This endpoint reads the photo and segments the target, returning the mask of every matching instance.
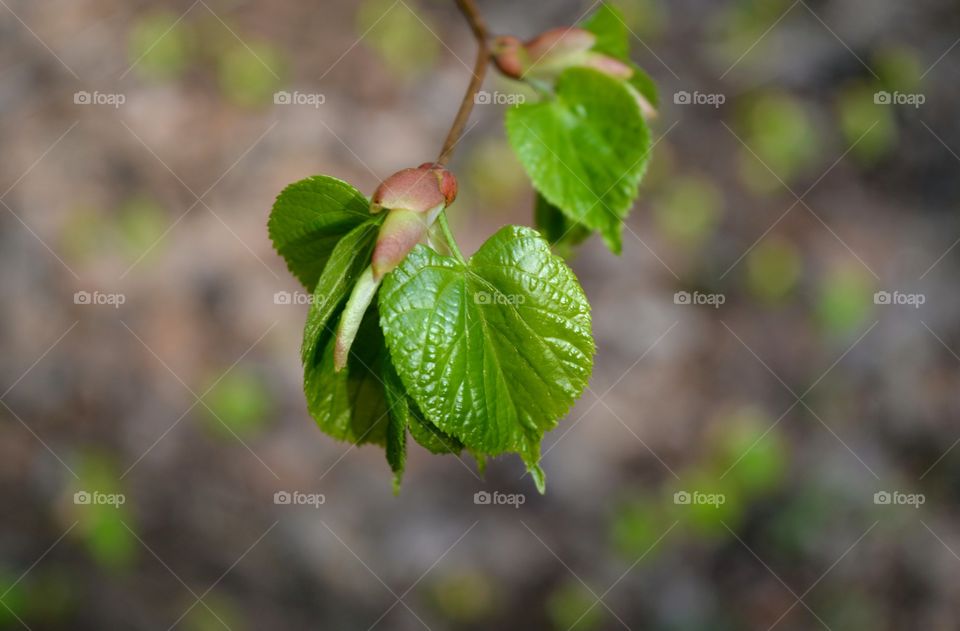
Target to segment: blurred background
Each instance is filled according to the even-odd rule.
[[[334,442],[319,432],[304,408],[298,351],[307,305],[267,238],[265,223],[274,197],[288,183],[319,172],[348,180],[368,195],[385,175],[435,157],[468,81],[475,45],[452,2],[409,0],[299,2],[294,0],[0,0],[0,493],[0,628],[95,630],[416,629],[670,630],[960,629],[960,399],[960,296],[955,289],[958,267],[960,8],[951,0],[737,0],[620,0],[636,59],[659,83],[664,103],[654,125],[655,154],[617,259],[593,238],[572,262],[593,305],[598,352],[590,389],[543,446],[549,491],[540,497],[515,456],[492,461],[481,480],[472,461],[431,455],[413,444],[401,494],[395,498],[382,450]],[[465,250],[472,251],[503,223],[531,224],[532,191],[504,139],[502,97],[478,106],[452,163],[462,188],[450,219]],[[477,0],[494,33],[527,36],[584,18],[590,2]],[[523,89],[491,73],[484,88],[490,95],[521,95]],[[513,496],[512,504],[475,504],[482,491]]]

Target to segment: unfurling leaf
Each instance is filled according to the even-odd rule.
[[[539,193],[572,220],[600,233],[610,250],[620,253],[622,223],[632,206],[648,161],[650,142],[649,133],[637,101],[624,83],[590,69],[575,68],[565,71],[558,79],[555,97],[541,102],[521,105],[507,111],[507,130],[510,142]]]
[[[516,79],[540,81],[553,81],[565,70],[574,67],[590,67],[620,79],[629,79],[633,73],[632,68],[619,60],[593,49],[597,41],[596,35],[584,29],[570,27],[550,30],[525,43],[512,36],[498,37],[492,44],[494,62],[506,76]]]
[[[377,213],[384,209],[390,211],[383,226],[373,256],[373,279],[378,281],[397,266],[407,254],[425,235],[440,213],[455,200],[458,188],[456,178],[440,164],[426,163],[416,168],[404,169],[387,178],[376,191],[371,201],[370,212]]]

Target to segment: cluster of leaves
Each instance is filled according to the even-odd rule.
[[[632,204],[646,161],[649,138],[637,91],[649,101],[656,101],[645,74],[626,82],[585,67],[571,67],[560,74],[541,102],[510,110],[507,121],[511,139],[539,193],[538,224],[547,237],[528,227],[504,226],[466,260],[452,243],[452,254],[419,244],[381,280],[369,284],[371,256],[383,236],[385,220],[378,207],[348,183],[328,176],[311,177],[288,186],[276,200],[268,225],[275,248],[312,297],[301,350],[307,407],[323,431],[338,440],[383,445],[398,488],[404,468],[408,435],[433,453],[471,453],[483,467],[486,457],[517,452],[542,493],[546,483],[539,463],[542,435],[554,428],[586,387],[593,367],[594,348],[589,303],[574,273],[552,249],[598,230],[613,250],[620,250],[619,225]],[[605,55],[627,58],[626,30],[618,14],[606,6],[588,23]],[[344,367],[337,360],[338,331],[348,319],[362,318]],[[357,293],[375,292],[371,300],[355,300],[370,307],[359,315],[351,310]]]

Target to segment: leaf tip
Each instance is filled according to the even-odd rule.
[[[533,479],[538,492],[542,495],[545,495],[546,489],[546,476],[539,464],[536,464],[531,467],[528,470]]]

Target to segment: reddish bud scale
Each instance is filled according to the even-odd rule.
[[[527,54],[522,43],[518,38],[511,36],[503,36],[494,40],[492,47],[492,57],[495,64],[504,75],[517,80],[522,79],[526,63]]]
[[[388,214],[381,227],[370,264],[357,281],[341,317],[336,336],[334,351],[334,366],[336,371],[342,370],[347,364],[349,352],[363,318],[377,291],[383,277],[398,266],[417,243],[421,241],[439,214],[456,199],[458,188],[456,178],[440,164],[425,163],[416,168],[403,169],[384,180],[372,196],[370,209],[373,214],[388,209]]]
[[[563,56],[590,51],[596,43],[596,35],[584,29],[573,27],[551,29],[526,42],[523,46],[534,63],[539,59],[548,56]]]
[[[502,36],[495,39],[492,46],[492,57],[495,64],[503,74],[513,79],[554,80],[565,70],[572,67],[589,67],[612,77],[626,81],[632,78],[635,71],[629,64],[608,55],[592,50],[596,43],[596,36],[585,29],[570,27],[549,30],[524,43],[514,36]],[[634,91],[638,102],[645,117],[652,118],[657,112],[646,99]]]
[[[424,163],[418,167],[401,170],[385,180],[373,195],[370,211],[375,213],[386,208],[390,213],[381,228],[372,258],[373,277],[378,280],[395,268],[422,238],[440,213],[455,200],[458,190],[456,178],[439,163]]]

